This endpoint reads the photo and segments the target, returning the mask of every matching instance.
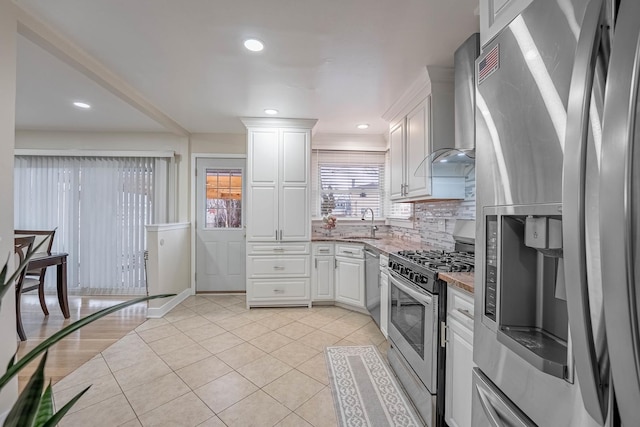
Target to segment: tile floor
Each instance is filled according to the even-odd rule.
[[[191,296],[162,319],[150,319],[54,385],[54,399],[58,409],[78,392],[92,383],[91,388],[77,403],[62,421],[59,426],[261,426],[336,426],[336,421],[323,350],[325,346],[375,344],[386,356],[387,342],[369,316],[334,306],[321,306],[310,308],[272,308],[246,309],[244,296]]]

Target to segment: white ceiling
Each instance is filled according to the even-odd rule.
[[[157,108],[190,132],[236,133],[245,130],[238,117],[262,117],[264,108],[277,108],[281,117],[318,118],[315,133],[330,134],[385,133],[389,125],[380,117],[418,76],[426,65],[453,65],[453,51],[472,33],[478,31],[477,0],[92,0],[17,0],[17,4],[58,31],[126,82]],[[161,126],[69,66],[23,37],[19,37],[18,49],[17,128],[25,129],[151,131],[163,130]],[[264,52],[252,53],[243,49],[242,43],[246,37],[257,37],[266,43]],[[89,112],[70,107],[70,100],[83,99],[95,106]],[[372,126],[366,131],[357,130],[355,125],[364,122]]]

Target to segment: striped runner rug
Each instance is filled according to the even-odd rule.
[[[412,427],[424,426],[408,398],[391,371],[388,364],[384,362],[375,346],[339,346],[327,347],[325,352],[338,423],[342,427],[387,427],[391,426]]]

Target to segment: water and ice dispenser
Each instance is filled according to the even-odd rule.
[[[570,380],[571,371],[568,367],[571,357],[568,351],[569,334],[562,252],[562,218],[560,205],[509,206],[485,208],[485,234],[484,303],[483,318],[495,323],[496,336],[500,342],[540,370],[557,377]]]

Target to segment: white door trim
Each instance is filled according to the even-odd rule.
[[[192,225],[191,230],[191,258],[190,256],[191,265],[190,269],[191,295],[195,295],[196,291],[195,273],[196,271],[196,201],[196,188],[197,184],[196,175],[196,163],[197,159],[227,158],[232,159],[248,158],[246,154],[235,154],[213,153],[192,153],[191,156],[190,189],[190,220]]]

